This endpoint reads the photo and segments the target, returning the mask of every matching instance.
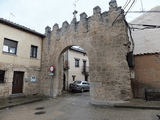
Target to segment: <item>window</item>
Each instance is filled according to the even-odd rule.
[[[73,81],[75,81],[75,77],[77,76],[73,75],[72,74]]]
[[[11,40],[5,38],[4,41],[3,48],[3,52],[12,54],[16,54],[17,50],[17,43],[19,42]]]
[[[86,62],[88,61],[84,60],[83,61],[83,67],[86,67]]]
[[[4,83],[4,79],[5,71],[4,70],[0,70],[0,83]]]
[[[75,67],[79,67],[79,60],[77,59],[75,59]]]
[[[31,45],[30,57],[37,58],[37,53],[38,47],[36,46]]]

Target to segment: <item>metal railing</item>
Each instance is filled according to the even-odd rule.
[[[64,62],[63,66],[64,70],[68,70],[70,68],[69,63],[69,61],[64,61]]]
[[[89,73],[89,67],[87,66],[82,66],[82,73],[84,74]]]

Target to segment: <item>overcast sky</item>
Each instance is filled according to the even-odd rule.
[[[93,9],[96,5],[100,7],[102,12],[107,11],[109,10],[109,6],[108,4],[110,0],[0,0],[0,18],[3,18],[11,21],[29,28],[38,31],[36,32],[44,33],[45,31],[45,27],[48,26],[52,27],[55,23],[58,23],[60,28],[62,26],[63,21],[68,21],[69,24],[73,18],[73,14],[72,14],[75,9],[78,11],[77,18],[78,22],[79,20],[79,14],[83,13],[84,11],[88,16],[88,17],[92,15],[93,13]],[[154,7],[160,5],[160,0],[135,0],[136,1],[134,5],[131,10],[132,11],[134,10],[138,11],[142,10],[142,5],[144,10],[149,10]],[[128,22],[136,18],[137,16],[143,14],[141,13],[128,13],[127,16],[127,20]],[[127,1],[131,0],[117,0],[117,2],[118,6],[122,6],[123,7]],[[72,4],[76,2],[76,7]],[[130,6],[131,4],[127,5]],[[127,9],[124,10],[127,11]],[[130,1],[134,1],[134,0],[133,0]]]

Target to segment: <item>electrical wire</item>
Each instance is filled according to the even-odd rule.
[[[130,24],[128,25],[135,26],[140,26],[144,28],[134,27],[130,28],[134,30],[135,29],[142,30],[149,29],[153,29],[160,28],[160,25],[154,25],[140,24]]]
[[[160,25],[156,25],[144,24],[130,24],[130,25],[134,26],[133,25],[143,26],[152,27],[156,27],[154,28],[160,27]]]
[[[128,23],[125,19],[125,22],[127,26],[129,31],[129,35],[131,40],[132,48],[131,52],[135,51],[134,50],[134,45],[135,47],[134,41],[131,30],[132,29],[134,28],[129,26],[132,24],[128,24]]]
[[[126,15],[131,8],[135,2],[135,0],[133,0],[132,4],[131,5],[127,11],[124,16],[126,16]]]
[[[125,11],[121,11],[119,15],[115,18],[115,20],[113,21],[112,26],[118,18]],[[128,13],[129,10],[130,10],[134,3],[135,3],[135,0],[133,0],[133,1],[131,5],[124,16],[126,16],[127,13]],[[128,6],[128,5],[131,2],[131,0],[128,2],[128,0],[126,2],[124,6],[125,6],[124,9]],[[128,2],[128,3],[127,2]]]
[[[123,7],[124,11],[125,9],[131,1],[132,0],[129,1],[127,0],[124,6]]]
[[[128,13],[160,13],[160,11],[128,11]]]
[[[113,25],[118,18],[123,12],[121,11],[117,17],[115,19],[112,24]]]

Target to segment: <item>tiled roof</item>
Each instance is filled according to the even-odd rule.
[[[78,47],[78,48],[73,46],[71,47],[70,48],[70,49],[75,51],[80,52],[86,54],[86,53],[82,48]]]
[[[0,23],[13,27],[17,29],[19,29],[26,32],[30,32],[29,33],[37,35],[41,37],[45,37],[45,34],[44,34],[37,32],[36,31],[21,25],[17,24],[5,19],[1,18],[0,19]]]
[[[138,56],[151,55],[160,54],[160,52],[156,52],[152,53],[144,53],[134,54],[134,56]]]

